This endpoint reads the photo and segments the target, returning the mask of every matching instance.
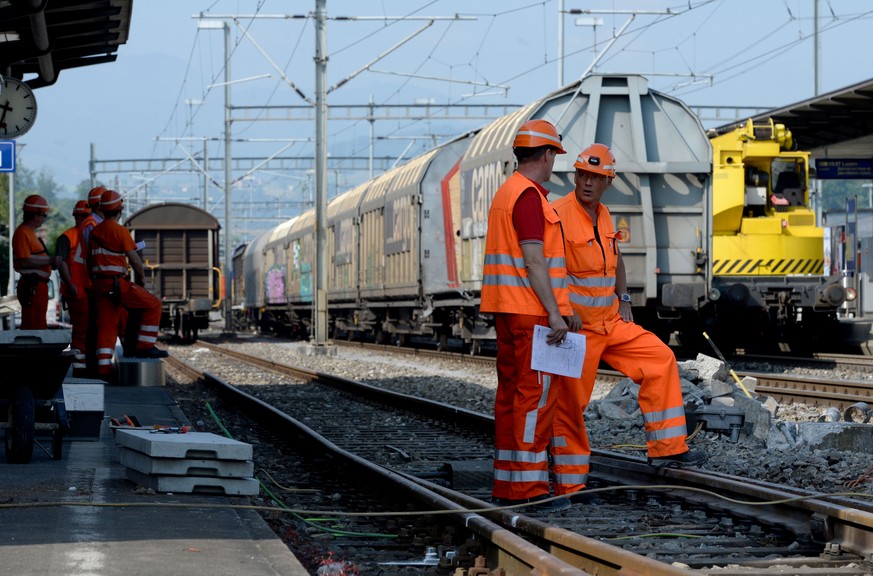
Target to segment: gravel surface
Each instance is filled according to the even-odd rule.
[[[858,449],[857,442],[848,450],[810,448],[807,442],[811,430],[842,425],[816,423],[823,409],[799,404],[779,405],[769,398],[770,412],[762,403],[766,398],[745,399],[741,393],[733,393],[737,406],[742,406],[749,415],[738,442],[734,443],[727,436],[709,432],[697,434],[690,442],[692,447],[706,452],[709,457],[704,469],[796,486],[819,492],[854,492],[873,493],[873,479],[865,480],[865,473],[873,469],[873,450]],[[336,356],[307,356],[299,353],[300,343],[240,338],[228,346],[240,351],[266,357],[274,361],[342,376],[393,390],[437,400],[487,414],[492,414],[497,381],[494,367],[476,366],[458,359],[437,360],[343,346],[338,346]],[[593,448],[627,451],[626,445],[644,445],[643,423],[635,399],[638,386],[627,380],[614,384],[598,383],[586,414],[586,424]],[[716,388],[720,374],[702,374],[707,369],[691,361],[679,363],[686,402],[700,402]],[[215,353],[196,345],[170,347],[174,354],[190,360],[200,368],[208,370]],[[836,375],[830,371],[796,368],[790,373],[831,379]],[[281,376],[270,377],[270,382],[251,381],[241,365],[239,383],[244,384],[275,384],[285,381]],[[873,446],[873,435],[866,434],[866,425],[852,425],[865,427],[863,447]],[[764,372],[763,366],[748,368],[734,364],[736,370],[751,369]],[[865,376],[852,373],[847,378],[861,380]],[[636,450],[642,459],[645,452]]]

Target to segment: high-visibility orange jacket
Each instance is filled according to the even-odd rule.
[[[615,231],[609,210],[605,205],[599,203],[597,211],[597,238],[594,232],[594,221],[579,203],[574,193],[570,193],[552,204],[564,224],[571,306],[581,319],[584,329],[603,334],[608,333],[620,318],[618,311],[619,301],[615,292],[616,272],[619,252],[617,241],[621,235]]]
[[[92,229],[90,235],[90,248],[91,258],[90,262],[92,278],[119,276],[124,276],[128,274],[127,252],[137,248],[128,230],[113,220],[105,220]]]
[[[79,294],[80,298],[84,296],[83,288],[89,288],[91,284],[84,244],[82,240],[81,232],[76,225],[63,232],[62,236],[66,238],[69,244],[69,253],[66,261],[73,284],[80,289]],[[62,283],[61,290],[62,294],[67,297],[71,297],[70,290],[66,284]]]
[[[48,282],[51,274],[51,265],[47,265],[30,267],[24,267],[21,263],[21,261],[36,255],[43,255],[48,256],[46,248],[43,242],[38,238],[34,229],[29,226],[21,223],[16,229],[13,235],[12,241],[13,255],[13,266],[15,271],[19,272],[22,276],[27,275],[32,276],[42,282]]]
[[[79,225],[79,226],[86,249],[86,255],[87,251],[90,247],[90,233],[103,219],[98,215],[91,213],[86,216]]]
[[[523,192],[530,188],[536,188],[536,183],[516,171],[497,191],[491,205],[489,213],[481,296],[480,311],[545,316],[549,314],[531,287],[527,274],[522,250],[512,220],[513,207]],[[545,222],[543,250],[551,280],[551,285],[562,315],[571,315],[560,217],[542,194],[540,194]]]

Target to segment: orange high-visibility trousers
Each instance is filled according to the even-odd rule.
[[[35,291],[27,305],[21,303],[21,318],[20,329],[25,330],[43,330],[47,328],[47,323],[46,316],[49,298],[48,291],[48,283],[39,281],[35,285]],[[23,282],[19,279],[19,283]]]
[[[86,357],[87,349],[87,337],[89,318],[89,308],[88,297],[84,289],[80,289],[76,298],[64,298],[70,318],[71,328],[71,348],[76,350],[72,365],[74,377],[87,377],[87,361]]]
[[[498,386],[495,404],[495,440],[493,496],[513,500],[527,499],[549,493],[549,472],[548,449],[551,436],[557,395],[555,388],[561,384],[563,378],[530,370],[534,325],[548,325],[548,317],[498,313],[494,315],[498,346],[497,363]]]
[[[601,359],[640,385],[639,402],[644,422],[646,444],[649,458],[684,453],[688,450],[686,442],[687,434],[682,392],[677,365],[674,354],[657,336],[634,323],[619,321],[607,335],[581,330],[586,338],[586,351],[581,379],[566,378],[567,386],[561,389],[556,411],[553,440],[556,484],[555,494],[573,493],[584,487],[589,471],[590,446],[585,427],[583,414],[588,405],[595,383],[596,372]]]
[[[96,352],[98,374],[102,376],[111,374],[112,370],[111,362],[119,332],[119,314],[126,310],[142,310],[142,320],[137,337],[135,350],[145,350],[154,346],[157,340],[161,314],[161,301],[145,289],[131,282],[126,277],[117,280],[120,293],[116,301],[108,295],[116,281],[111,278],[94,278],[94,287],[96,310],[97,337]]]

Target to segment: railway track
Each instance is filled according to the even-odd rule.
[[[873,407],[873,381],[853,381],[842,379],[824,379],[817,377],[747,370],[738,370],[738,377],[751,376],[758,380],[757,394],[771,396],[781,403],[799,403],[825,407],[836,407],[842,411],[859,402],[868,403]],[[808,366],[824,370],[843,371],[848,370],[861,373],[873,373],[873,358],[862,356],[834,354],[819,354],[811,358],[794,358],[790,357],[746,355],[737,357],[734,361],[750,362],[784,367],[797,366]],[[494,366],[495,358],[418,348],[402,347],[368,343],[352,343],[339,341],[336,345],[388,351],[428,358],[450,357],[473,364]],[[622,373],[609,369],[599,369],[597,379],[602,382],[617,382],[626,378]]]
[[[704,572],[713,566],[736,565],[735,572],[719,570],[718,574],[758,574],[776,562],[806,564],[809,574],[830,574],[836,567],[848,574],[865,573],[859,563],[868,557],[873,516],[865,503],[842,498],[816,496],[804,491],[710,472],[665,470],[656,473],[640,459],[607,452],[596,452],[589,489],[582,501],[567,512],[543,518],[532,512],[521,516],[518,511],[490,510],[485,500],[490,487],[491,418],[447,405],[401,395],[308,370],[300,370],[223,349],[238,362],[249,362],[319,384],[312,407],[327,406],[334,415],[310,411],[310,405],[290,392],[295,386],[284,387],[283,400],[269,409],[255,386],[244,392],[211,375],[205,378],[233,405],[269,414],[252,416],[255,420],[269,422],[277,438],[290,437],[302,443],[304,425],[285,422],[297,411],[305,414],[306,422],[327,445],[316,450],[340,450],[370,463],[353,465],[372,474],[386,472],[385,484],[400,478],[437,495],[424,497],[424,502],[444,508],[446,500],[453,502],[463,531],[482,522],[482,531],[476,530],[476,539],[484,542],[512,528],[519,542],[511,539],[486,545],[484,552],[490,567],[503,566],[510,575],[531,573],[521,542],[531,543],[570,565],[599,575],[632,571],[653,574],[673,574],[668,563],[678,561]],[[563,574],[557,564],[541,569],[543,574]],[[347,416],[338,425],[336,410]],[[761,505],[771,500],[783,500],[780,504]],[[733,499],[725,500],[713,496],[713,492]],[[390,444],[381,435],[389,432]],[[293,425],[293,433],[283,429]]]

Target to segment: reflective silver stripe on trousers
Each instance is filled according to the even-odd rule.
[[[556,473],[555,476],[556,483],[565,485],[572,484],[586,484],[588,476],[587,474],[568,474]]]
[[[494,455],[494,461],[503,461],[519,463],[532,464],[542,463],[547,461],[547,451],[542,451],[538,452],[514,450],[495,450]]]
[[[684,425],[680,425],[661,430],[647,431],[646,436],[647,441],[656,441],[665,440],[678,437],[687,436],[687,430]]]
[[[679,406],[663,411],[655,411],[647,413],[643,413],[643,416],[646,423],[656,423],[681,416],[684,417],[685,411],[683,406]]]
[[[511,471],[495,468],[493,472],[496,480],[508,482],[547,482],[549,478],[548,477],[548,470],[539,470]]]
[[[554,465],[571,465],[582,466],[590,464],[590,458],[588,455],[574,454],[557,454],[553,456]]]
[[[536,410],[534,410],[526,414],[523,438],[523,441],[527,443],[533,443],[535,439],[538,412],[546,403],[548,396],[550,385],[550,375],[539,372],[538,377],[541,382],[541,396]]]

